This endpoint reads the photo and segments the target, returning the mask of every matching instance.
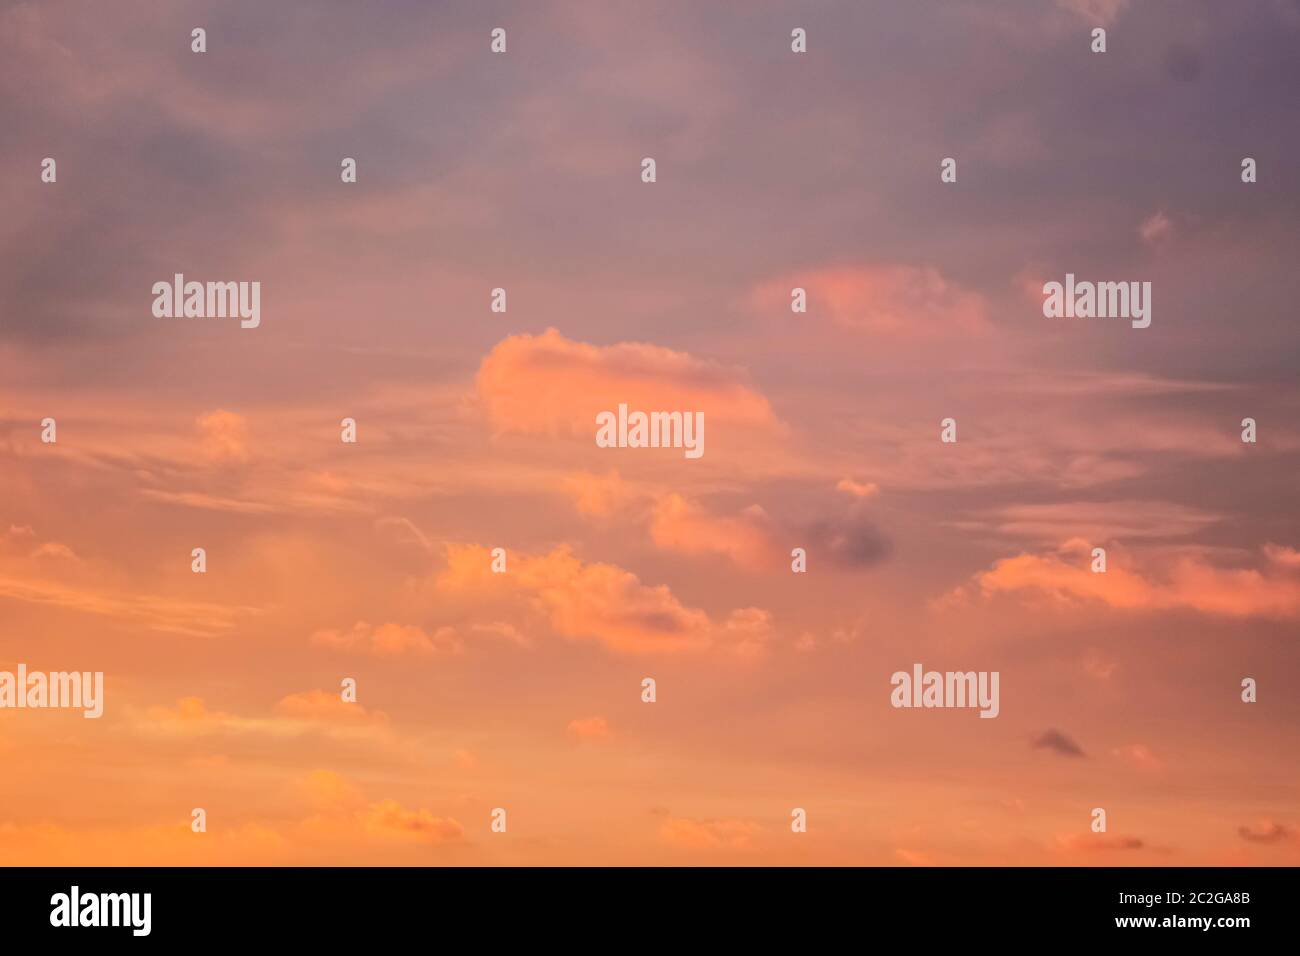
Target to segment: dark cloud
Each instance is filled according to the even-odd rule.
[[[825,520],[816,523],[806,529],[806,539],[813,543],[809,553],[828,557],[834,565],[847,569],[859,569],[874,566],[886,560],[892,551],[892,543],[886,534],[873,523],[862,517],[852,516],[843,521]]]
[[[1079,840],[1074,844],[1075,848],[1096,850],[1100,851],[1107,850],[1139,850],[1145,848],[1145,841],[1136,837],[1110,836],[1104,835],[1089,835],[1092,837]]]
[[[1269,822],[1254,826],[1242,826],[1238,827],[1238,833],[1241,838],[1249,842],[1268,844],[1276,844],[1292,838],[1294,834],[1291,829],[1277,822]]]
[[[1054,729],[1049,729],[1032,741],[1031,746],[1037,749],[1048,749],[1062,756],[1081,758],[1087,756],[1079,745],[1071,738],[1062,732]]]

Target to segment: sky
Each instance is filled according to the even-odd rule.
[[[0,864],[75,865],[1294,865],[1300,862],[1300,589],[1297,104],[1300,3],[1290,0],[895,2],[205,2],[88,4],[49,0],[0,7],[0,670],[104,672],[104,712],[0,708]],[[1151,282],[1151,322],[1043,316],[1043,283],[1078,279]],[[999,673],[1000,712],[891,706],[893,673],[924,669]],[[703,413],[706,449],[597,447],[594,415],[619,408]],[[153,283],[259,281],[261,321],[155,317]]]

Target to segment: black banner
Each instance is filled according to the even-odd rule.
[[[26,868],[5,870],[0,915],[7,940],[37,938],[50,943],[75,934],[78,945],[176,943],[393,941],[424,938],[439,946],[585,942],[592,944],[712,942],[722,944],[881,939],[904,930],[923,944],[952,939],[976,944],[1103,937],[1147,946],[1205,941],[1223,947],[1294,930],[1296,869],[1167,868],[762,869],[66,868]]]

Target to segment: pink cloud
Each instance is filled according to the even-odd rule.
[[[437,629],[431,636],[417,626],[388,623],[375,627],[365,622],[357,622],[350,630],[342,632],[335,630],[318,630],[311,635],[312,644],[355,652],[367,653],[381,657],[391,657],[409,654],[424,655],[462,653],[465,644],[454,628],[444,627]]]
[[[275,709],[278,715],[314,722],[351,724],[388,724],[387,715],[382,712],[368,710],[359,703],[344,701],[340,693],[318,689],[287,695],[278,702]]]
[[[772,567],[779,551],[765,514],[758,508],[751,509],[736,517],[714,515],[698,505],[677,494],[669,494],[659,499],[654,508],[649,529],[651,540],[659,548],[686,554],[719,554],[729,558],[739,565],[753,569]]]
[[[838,326],[863,330],[879,337],[911,340],[940,338],[955,335],[977,335],[990,330],[984,298],[943,277],[935,267],[875,264],[860,266],[834,266],[803,271],[760,285],[753,294],[754,305],[764,310],[790,309],[792,288],[804,288],[808,296],[808,319],[825,316]]]
[[[588,718],[574,719],[567,726],[567,732],[576,739],[587,741],[605,741],[613,737],[606,718],[597,716]]]
[[[463,595],[493,602],[499,612],[503,596],[514,594],[522,598],[531,610],[542,615],[554,632],[564,637],[594,639],[617,651],[635,653],[679,653],[711,649],[752,650],[757,631],[755,616],[766,614],[758,609],[740,609],[719,626],[702,610],[684,606],[666,585],[644,585],[636,575],[614,564],[583,562],[565,545],[543,555],[508,552],[506,573],[492,573],[489,549],[474,545],[454,544],[447,547],[447,566],[435,579],[436,590],[447,595]]]
[[[860,482],[845,476],[836,485],[836,489],[857,498],[864,498],[873,497],[879,493],[879,486],[871,482]]]
[[[204,455],[213,462],[246,462],[250,456],[247,444],[248,436],[247,421],[243,416],[223,409],[219,409],[201,416],[197,421]]]
[[[1096,601],[1121,610],[1149,611],[1181,608],[1228,617],[1264,617],[1286,619],[1300,616],[1300,579],[1289,565],[1266,564],[1263,570],[1248,568],[1225,568],[1210,564],[1194,554],[1176,560],[1162,575],[1119,566],[1111,559],[1105,573],[1093,573],[1083,544],[1072,541],[1056,553],[1023,554],[997,561],[992,568],[973,577],[972,588],[986,597],[1001,593],[1037,594],[1062,607],[1084,601]]]
[[[1172,221],[1163,211],[1157,211],[1143,221],[1138,230],[1143,241],[1149,244],[1155,244],[1172,236],[1174,229]]]
[[[604,347],[567,339],[552,327],[539,336],[523,334],[511,336],[499,342],[481,363],[476,380],[477,392],[496,431],[540,434],[595,433],[595,415],[626,403],[630,409],[704,412],[706,419],[764,426],[777,424],[767,399],[748,384],[743,373],[684,353],[645,343],[626,342]]]
[[[754,838],[763,830],[756,822],[740,819],[708,819],[670,818],[662,824],[659,833],[661,840],[676,847],[693,850],[724,849],[743,850],[751,848]]]

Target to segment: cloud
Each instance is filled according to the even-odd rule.
[[[1155,244],[1172,236],[1174,230],[1172,220],[1162,211],[1157,211],[1143,221],[1140,225],[1138,231],[1143,241],[1149,244]]]
[[[673,492],[660,498],[654,508],[649,527],[650,539],[661,549],[692,555],[715,554],[726,556],[742,567],[761,569],[772,567],[778,558],[779,550],[766,514],[757,507],[748,509],[737,517],[713,515],[699,505]]]
[[[660,826],[659,835],[662,841],[676,847],[694,850],[723,849],[744,850],[752,848],[754,838],[763,830],[753,821],[738,819],[711,819],[669,818]]]
[[[1150,772],[1159,772],[1165,769],[1164,761],[1157,757],[1147,745],[1140,743],[1133,743],[1113,749],[1112,754],[1127,761],[1139,769]]]
[[[157,865],[316,865],[382,859],[396,863],[419,862],[423,857],[410,855],[434,847],[463,843],[464,829],[453,817],[438,816],[426,808],[410,809],[392,798],[369,800],[357,786],[333,771],[318,770],[296,780],[297,805],[266,820],[228,821],[197,839],[191,831],[188,818],[176,822],[83,827],[75,829],[46,822],[23,824],[0,822],[0,857],[8,864],[99,866]]]
[[[204,455],[212,462],[246,462],[250,456],[247,444],[247,421],[243,416],[223,409],[219,409],[199,417],[197,421]]]
[[[619,517],[644,526],[650,542],[660,550],[689,555],[720,555],[743,567],[753,570],[770,569],[778,563],[781,553],[776,530],[762,508],[754,504],[735,515],[719,515],[701,503],[677,493],[639,488],[622,479],[616,471],[604,474],[578,473],[565,476],[559,484],[581,514],[603,518]]]
[[[473,633],[486,634],[507,641],[521,647],[531,647],[533,642],[529,636],[513,625],[507,622],[496,621],[485,624],[476,624],[472,626]]]
[[[1104,655],[1096,649],[1090,649],[1085,653],[1082,663],[1084,671],[1091,677],[1097,680],[1109,680],[1118,669],[1119,664],[1109,657]]]
[[[175,823],[73,827],[43,821],[25,824],[10,821],[0,822],[0,859],[7,865],[58,866],[223,865],[271,865],[285,861],[298,845],[277,826],[256,822],[228,825],[196,839],[187,820]]]
[[[492,573],[490,550],[476,545],[448,544],[446,568],[436,577],[435,587],[445,594],[463,594],[496,600],[510,592],[522,596],[532,610],[542,615],[555,633],[568,638],[594,639],[617,651],[631,653],[698,651],[735,644],[737,638],[752,640],[752,630],[734,627],[735,615],[719,628],[703,610],[683,606],[666,585],[647,586],[636,575],[616,565],[582,562],[568,546],[560,546],[544,555],[509,552],[506,573]],[[757,609],[741,609],[742,616]]]
[[[752,295],[755,306],[765,311],[789,310],[792,288],[803,288],[807,292],[809,318],[824,316],[838,326],[866,331],[876,337],[899,340],[924,340],[981,334],[991,330],[983,297],[943,277],[935,267],[875,264],[860,266],[834,266],[803,271],[760,285]]]
[[[400,841],[428,845],[437,845],[461,840],[464,834],[462,825],[454,819],[435,816],[429,809],[409,810],[393,799],[366,801],[360,790],[340,775],[332,771],[318,770],[310,774],[302,783],[303,790],[315,809],[315,814],[304,821],[304,827],[317,836],[328,834],[331,839],[343,839],[352,834],[393,838]]]
[[[860,482],[845,476],[835,485],[836,489],[858,498],[866,498],[873,497],[879,493],[879,486],[871,482]]]
[[[326,811],[342,809],[354,809],[365,804],[364,797],[357,787],[337,772],[325,770],[314,770],[305,777],[298,781],[298,788],[313,808],[319,811]]]
[[[395,801],[387,799],[370,805],[357,816],[367,833],[396,837],[432,845],[461,840],[464,834],[463,828],[455,819],[436,817],[428,809],[408,810]]]
[[[208,708],[204,700],[194,696],[178,699],[173,705],[157,705],[147,708],[137,726],[144,734],[174,737],[198,737],[220,735],[257,735],[286,738],[318,733],[344,740],[360,737],[369,738],[388,735],[390,722],[386,713],[369,710],[359,703],[345,703],[339,694],[320,690],[285,695],[276,705],[272,715],[247,717]]]
[[[287,695],[276,704],[275,710],[277,714],[305,722],[362,726],[387,725],[388,717],[384,712],[368,710],[359,703],[343,701],[341,693],[317,689]]]
[[[1284,825],[1275,821],[1266,820],[1252,826],[1245,825],[1238,827],[1238,834],[1242,839],[1253,843],[1276,844],[1297,838],[1296,832]]]
[[[1263,550],[1268,561],[1277,566],[1289,570],[1300,570],[1300,551],[1294,548],[1267,543]]]
[[[610,517],[623,511],[642,500],[642,496],[627,482],[622,479],[615,469],[602,475],[584,472],[567,475],[561,479],[561,486],[572,499],[575,508],[580,514],[596,517]]]
[[[1145,848],[1145,842],[1140,838],[1098,833],[1077,833],[1057,836],[1057,847],[1062,850],[1083,851],[1139,850]]]
[[[60,560],[79,561],[78,557],[72,549],[66,545],[59,542],[50,541],[43,543],[32,552],[30,556],[34,559],[49,558]]]
[[[1049,729],[1040,735],[1031,742],[1031,747],[1038,749],[1047,749],[1065,757],[1080,758],[1086,756],[1084,752],[1076,742],[1060,731],[1053,729]]]
[[[604,476],[581,473],[564,478],[562,485],[580,512],[601,517],[621,516],[644,524],[651,543],[660,550],[692,556],[719,555],[750,571],[770,571],[780,567],[794,545],[816,549],[819,558],[841,568],[857,569],[877,564],[890,554],[891,543],[882,531],[856,511],[863,495],[853,494],[853,508],[840,508],[840,513],[796,528],[778,526],[759,505],[751,505],[735,514],[718,514],[702,503],[675,492],[639,491],[612,472]]]
[[[427,809],[409,810],[393,799],[367,800],[360,789],[337,772],[317,769],[300,781],[300,788],[315,812],[301,823],[317,839],[323,838],[333,841],[361,838],[383,837],[416,844],[435,845],[462,840],[463,828],[455,819],[436,816]]]
[[[319,630],[311,634],[311,642],[320,646],[373,655],[379,657],[392,657],[408,655],[460,654],[464,649],[464,642],[453,627],[441,627],[431,636],[418,626],[387,623],[374,628],[366,622],[357,622],[349,631]]]
[[[733,610],[728,616],[721,629],[721,636],[730,651],[742,657],[755,657],[761,655],[768,645],[776,637],[772,614],[764,609],[750,607]]]
[[[199,492],[176,492],[150,488],[140,489],[142,497],[155,501],[198,509],[237,514],[259,515],[270,514],[279,510],[276,505],[270,503],[237,499]]]
[[[532,605],[547,618],[552,628],[562,636],[594,638],[623,651],[678,650],[701,646],[707,638],[709,619],[703,611],[683,607],[666,586],[651,587],[642,584],[636,575],[614,565],[583,563],[564,545],[540,557],[516,553],[508,556],[509,566],[506,574],[494,574],[490,569],[491,555],[485,547],[452,544],[447,550],[447,567],[438,580],[439,589],[451,591],[512,589],[526,595]]]
[[[432,555],[439,549],[409,518],[388,516],[376,519],[375,524],[376,530],[389,535],[400,543],[413,545],[426,554]]]
[[[567,732],[576,739],[590,741],[603,741],[611,739],[612,733],[605,718],[598,716],[594,717],[571,720],[567,726]]]
[[[495,431],[531,434],[595,434],[595,415],[624,403],[634,410],[703,412],[707,422],[723,421],[769,427],[777,423],[767,400],[747,383],[743,373],[690,355],[646,343],[626,342],[603,347],[567,339],[552,327],[541,335],[518,334],[500,341],[482,361],[476,379],[477,391]]]
[[[1212,648],[1230,638],[1242,672],[1287,680],[1295,650],[1284,621],[1197,617],[1182,603],[1129,611],[1054,580],[990,591],[991,612],[935,623],[918,602],[963,582],[1024,551],[1046,560],[1071,537],[1104,545],[1144,598],[1164,599],[1179,558],[1217,570],[1253,569],[1277,587],[1300,571],[1294,330],[1297,177],[1278,171],[1300,134],[1285,118],[1298,73],[1295,0],[1250,5],[1075,3],[805,5],[814,52],[791,58],[784,14],[764,4],[744,31],[724,4],[531,4],[511,6],[512,55],[488,57],[479,4],[317,4],[307,22],[270,4],[224,4],[208,58],[188,53],[188,14],[139,4],[22,3],[0,4],[0,106],[6,246],[0,356],[0,524],[38,530],[0,547],[0,653],[47,655],[49,667],[112,667],[108,723],[38,714],[0,722],[7,776],[0,804],[0,857],[41,863],[278,862],[529,863],[725,862],[724,850],[672,850],[643,808],[656,801],[689,818],[753,817],[761,862],[1041,863],[1056,832],[1088,831],[1061,778],[1092,777],[1121,832],[1135,817],[1180,840],[1179,862],[1262,861],[1300,845],[1251,843],[1231,822],[1273,813],[1285,828],[1295,769],[1275,756],[1297,715],[1273,689],[1244,732],[1191,735],[1174,720],[1134,725],[1125,697],[1145,683],[1153,714],[1189,698],[1238,714]],[[867,725],[854,674],[903,645],[985,651],[1026,668],[1009,754],[969,745],[984,723],[907,722],[890,741]],[[709,421],[706,457],[597,450],[580,399],[607,386],[675,401],[759,396],[785,437],[757,411],[733,426]],[[197,279],[262,278],[268,305],[263,328],[149,317],[149,284],[180,270]],[[1043,319],[1042,281],[1126,276],[1159,284],[1154,328]],[[434,594],[447,540],[510,545],[510,572]],[[382,730],[332,698],[344,673],[359,677],[364,707],[389,711],[394,747],[329,737]],[[321,785],[319,830],[301,827],[293,781],[333,758],[352,778]],[[1044,727],[1084,726],[1088,760],[1024,752]],[[1237,155],[1196,157],[1210,126],[1224,143],[1257,143],[1261,185],[1240,184]],[[628,747],[576,753],[566,724],[600,714]],[[807,276],[810,313],[793,315],[783,280],[756,317],[748,299],[757,282]],[[1160,786],[1133,768],[1135,740],[1168,764],[1177,786]],[[824,808],[810,837],[791,839],[785,807],[809,800]],[[893,539],[898,564],[846,578],[881,545],[867,518]],[[515,837],[489,836],[485,810],[502,802],[519,814]],[[364,142],[359,186],[338,183],[338,158]],[[636,703],[642,675],[658,675],[668,710]],[[754,669],[706,656],[767,648],[775,659]],[[665,175],[654,188],[635,182],[644,141]],[[1159,208],[1174,228],[1148,247],[1138,229]],[[1007,280],[1040,263],[1031,299],[1018,302]],[[576,514],[555,483],[580,468],[603,474],[571,490]],[[1113,24],[1111,55],[1088,54],[1089,29]],[[133,726],[149,703],[167,704],[154,738]],[[684,838],[713,846],[726,835],[688,818]],[[940,187],[937,161],[956,153],[962,185]],[[1249,413],[1262,423],[1260,445],[1242,445],[1236,424]],[[747,564],[765,540],[782,560],[771,573]],[[613,645],[661,646],[683,658],[635,658]],[[509,285],[510,315],[489,314],[486,291]],[[1065,862],[1144,862],[1144,854],[1079,854]],[[893,781],[863,771],[873,754],[900,765]],[[211,833],[191,835],[186,811],[207,805]],[[809,548],[810,576],[789,573],[790,547]],[[958,418],[961,444],[938,443],[939,418]],[[40,184],[36,164],[56,154],[60,184]],[[778,792],[803,753],[802,796]],[[209,575],[188,573],[192,546],[209,548]],[[360,445],[339,444],[341,416],[360,422]],[[647,766],[665,771],[651,799],[637,783]],[[45,414],[59,418],[59,445],[39,443]],[[45,814],[60,824],[47,839],[22,824]],[[579,568],[543,564],[566,541]],[[81,563],[33,550],[64,541]],[[479,755],[478,770],[458,770],[456,748]],[[742,431],[755,455],[724,453]],[[435,823],[465,816],[465,839]],[[875,813],[855,814],[865,784]],[[1188,633],[1188,655],[1164,657]],[[971,534],[944,526],[974,516]]]
[[[817,560],[814,556],[828,558],[833,565],[850,570],[871,567],[884,561],[891,554],[892,546],[890,539],[872,522],[858,515],[850,515],[838,520],[825,519],[812,524],[803,531],[807,541],[810,560]]]
[[[1108,26],[1113,23],[1128,5],[1129,0],[1057,0],[1057,5],[1076,14],[1093,25],[1102,26]]]
[[[473,752],[463,749],[459,749],[454,752],[453,757],[455,763],[458,769],[465,771],[472,771],[478,769],[478,760]]]
[[[179,698],[173,706],[158,705],[148,708],[147,714],[150,721],[157,726],[188,732],[200,732],[226,725],[235,719],[228,714],[208,710],[203,700],[197,697]]]
[[[1300,616],[1300,579],[1286,549],[1273,547],[1263,570],[1217,567],[1194,554],[1177,559],[1161,581],[1109,562],[1106,573],[1094,573],[1081,551],[1087,545],[1068,541],[1057,554],[1023,554],[997,561],[990,570],[976,574],[971,586],[985,597],[1004,592],[1038,594],[1059,605],[1067,606],[1083,601],[1096,601],[1121,610],[1147,611],[1183,608],[1226,617],[1263,617],[1285,619]]]
[[[39,578],[8,576],[0,572],[0,597],[101,616],[142,625],[157,631],[196,637],[210,637],[227,633],[236,628],[243,619],[262,613],[256,608],[180,600],[152,595],[119,595]]]
[[[1184,536],[1193,534],[1222,520],[1220,514],[1180,504],[1155,500],[1122,499],[1110,501],[1073,501],[1006,505],[981,513],[977,523],[1000,535],[1040,542],[1046,541],[1057,542],[1078,538],[1093,542],[1147,538],[1151,539]]]

